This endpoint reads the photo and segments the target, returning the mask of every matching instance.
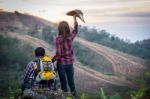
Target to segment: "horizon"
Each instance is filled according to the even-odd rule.
[[[116,0],[118,1],[112,0],[94,0],[96,1],[84,0],[81,1],[77,0],[72,0],[68,1],[66,0],[62,1],[54,0],[48,1],[50,0],[11,0],[13,1],[5,0],[0,0],[0,10],[2,11],[4,10],[12,12],[17,11],[28,14],[40,17],[49,21],[57,23],[61,21],[61,20],[65,20],[72,24],[72,17],[66,15],[66,14],[69,10],[73,10],[77,8],[82,10],[84,14],[84,16],[86,23],[82,23],[79,19],[79,24],[83,25],[84,26],[94,27],[101,30],[104,29],[108,32],[113,35],[115,35],[122,39],[127,39],[131,41],[132,42],[138,41],[150,38],[150,5],[150,1],[148,0],[131,0],[133,1],[127,0]]]

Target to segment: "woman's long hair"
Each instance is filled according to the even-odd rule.
[[[69,36],[70,32],[69,24],[65,21],[61,21],[58,26],[58,35],[63,37],[63,39],[67,38]]]

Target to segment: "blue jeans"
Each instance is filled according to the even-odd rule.
[[[74,78],[74,69],[73,64],[68,65],[64,65],[60,64],[58,65],[57,66],[58,72],[61,84],[61,89],[65,92],[69,91],[68,90],[67,87],[67,83],[69,85],[70,89],[71,92],[75,92],[76,91],[75,87]]]

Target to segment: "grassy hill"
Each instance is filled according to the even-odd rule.
[[[0,23],[1,23],[0,25],[1,29],[8,29],[12,28],[16,29],[14,28],[19,29],[28,29],[36,26],[37,28],[41,28],[45,26],[54,26],[55,24],[51,22],[45,20],[31,15],[23,14],[19,12],[15,11],[16,12],[0,12]]]
[[[129,89],[127,88],[133,88],[135,83],[134,80],[136,79],[135,76],[131,76],[132,74],[137,75],[141,78],[143,73],[142,73],[149,64],[149,62],[145,63],[145,60],[129,55],[122,53],[110,48],[109,47],[115,48],[115,49],[120,48],[119,51],[127,52],[121,49],[128,48],[128,43],[123,41],[118,38],[112,36],[104,31],[99,32],[94,29],[80,28],[78,36],[85,39],[78,38],[74,46],[76,59],[75,64],[75,76],[77,85],[81,92],[97,92],[102,86],[108,94],[113,94],[116,92],[122,93],[123,96],[129,95],[127,92]],[[14,13],[10,12],[0,12],[0,52],[0,65],[2,69],[0,72],[0,80],[5,82],[4,84],[0,84],[0,91],[4,90],[2,94],[6,94],[8,91],[8,86],[20,85],[22,79],[20,76],[22,74],[25,67],[30,60],[34,58],[33,53],[35,47],[39,46],[43,46],[47,51],[49,55],[54,55],[55,49],[54,51],[53,39],[57,32],[56,28],[56,24],[31,15],[23,14],[16,11]],[[145,48],[147,54],[149,47],[145,47],[149,44],[149,40],[143,41],[147,43],[142,43],[136,45],[138,48],[144,44],[146,45],[140,49],[142,52]],[[9,83],[4,75],[5,73],[12,83]],[[129,77],[125,76],[129,74]],[[106,48],[105,46],[110,46]],[[142,53],[143,56],[146,55]]]
[[[92,96],[89,97],[99,97],[98,93],[97,92],[101,88],[104,88],[107,93],[111,94],[116,93],[114,92],[119,90],[116,89],[121,88],[123,90],[118,92],[120,93],[124,90],[126,90],[130,87],[132,88],[133,86],[131,82],[115,77],[109,77],[105,75],[99,73],[89,68],[85,68],[87,67],[78,62],[75,62],[75,76],[77,87],[79,91],[80,92],[85,93],[89,92]],[[11,36],[11,38],[16,38],[20,41],[26,42],[26,43],[30,44],[35,47],[40,46],[44,47],[46,49],[46,53],[48,53],[48,55],[54,54],[54,50],[51,50],[51,48],[49,48],[49,44],[39,39],[32,37],[28,35],[19,35],[16,33],[8,33],[7,36]],[[20,77],[14,79],[17,81],[18,78],[19,82],[17,86],[19,87],[20,83]],[[23,73],[24,68],[20,71]],[[16,89],[15,85],[14,87],[13,85],[13,89]],[[7,81],[7,79],[2,79],[5,81]],[[14,74],[10,75],[13,76],[14,76]],[[15,71],[16,71],[15,67],[14,70]],[[6,88],[8,87],[10,86],[6,86]],[[124,87],[124,86],[128,86],[128,87]],[[95,94],[94,96],[91,94]],[[16,82],[12,83],[15,84],[15,83]],[[123,91],[124,94],[123,97],[125,94]],[[83,82],[84,80],[84,84]],[[117,87],[118,86],[120,87]],[[97,93],[97,96],[96,94]]]
[[[146,39],[142,41],[138,41],[134,43],[132,43],[128,40],[121,39],[118,37],[114,35],[112,35],[105,30],[98,30],[94,28],[90,29],[89,29],[86,27],[80,27],[78,36],[92,42],[97,42],[95,43],[101,44],[108,47],[112,48],[125,53],[138,57],[148,60],[150,60],[150,39]]]

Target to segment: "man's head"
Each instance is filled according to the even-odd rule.
[[[35,55],[36,57],[40,57],[45,56],[45,49],[41,47],[39,47],[35,49]]]

